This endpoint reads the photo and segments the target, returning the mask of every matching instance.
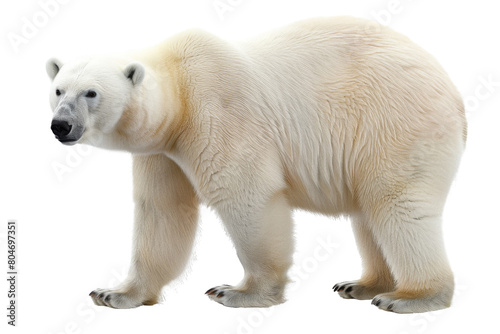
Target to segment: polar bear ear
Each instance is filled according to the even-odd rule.
[[[55,58],[52,58],[48,60],[46,64],[46,71],[52,81],[56,76],[62,67],[63,65],[63,63],[59,60]]]
[[[131,80],[132,84],[136,85],[140,84],[143,80],[145,75],[145,69],[143,65],[137,62],[132,62],[125,67],[124,71],[124,75],[125,75],[127,79]]]

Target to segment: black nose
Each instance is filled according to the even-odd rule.
[[[69,134],[71,130],[72,126],[67,121],[61,120],[53,120],[51,125],[51,129],[55,136],[59,139]]]

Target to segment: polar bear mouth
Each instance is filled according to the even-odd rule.
[[[76,144],[78,140],[76,139],[58,139],[60,142],[66,145],[71,145]]]

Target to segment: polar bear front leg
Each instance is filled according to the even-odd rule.
[[[116,308],[131,308],[143,305],[152,305],[158,302],[162,287],[182,273],[190,256],[197,226],[198,212],[198,201],[193,188],[180,168],[171,160],[163,155],[155,155],[143,156],[138,155],[133,157],[134,192],[135,208],[134,249],[128,277],[121,285],[114,289],[101,289],[93,290],[90,294],[95,304]]]
[[[243,280],[237,286],[223,285],[209,289],[206,293],[211,299],[226,306],[235,307],[267,307],[284,302],[284,289],[288,280],[287,272],[292,262],[293,247],[291,210],[284,195],[280,191],[261,203],[257,198],[246,201],[242,199],[234,201],[224,209],[218,210],[221,215],[224,224],[235,246],[238,257],[244,267],[245,275]]]

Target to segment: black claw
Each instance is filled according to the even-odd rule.
[[[204,293],[208,295],[209,295],[214,293],[216,289],[217,288],[212,288],[208,290]]]
[[[348,287],[345,291],[346,293],[350,293],[353,289],[352,285],[351,287]]]
[[[373,299],[371,304],[376,306],[378,307],[380,305],[381,301],[380,299]]]
[[[104,300],[105,302],[109,302],[111,297],[111,295],[107,295],[109,296],[106,296]]]
[[[334,292],[337,292],[338,288],[338,285],[335,285],[333,288]]]
[[[387,310],[391,311],[394,306],[394,303],[390,303],[392,304],[388,305]]]
[[[223,297],[224,295],[224,291],[222,291],[218,293],[216,297],[219,298]]]
[[[98,299],[102,299],[102,298],[104,294],[102,293],[98,294],[97,297]]]
[[[89,296],[93,297],[97,294],[95,293],[97,292],[93,291],[89,293]]]

